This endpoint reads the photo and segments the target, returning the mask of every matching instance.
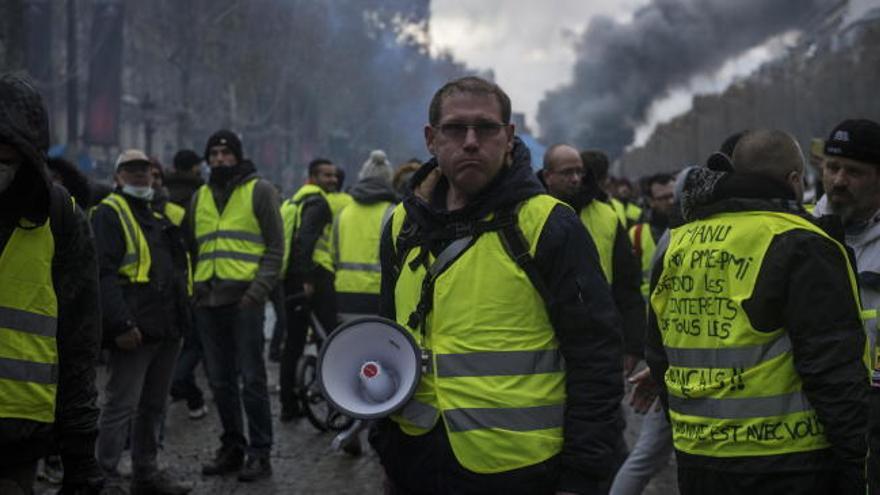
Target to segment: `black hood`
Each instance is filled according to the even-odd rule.
[[[387,181],[377,177],[370,177],[359,181],[353,186],[352,186],[348,192],[357,202],[365,204],[372,204],[385,201],[397,202],[397,196],[391,185]]]
[[[16,175],[10,187],[0,195],[0,222],[18,222],[22,217],[38,224],[44,223],[48,217],[49,205],[49,193],[51,186],[46,164],[49,139],[48,115],[41,95],[27,79],[17,75],[7,74],[0,77],[0,142],[13,146],[24,156],[25,162]]]
[[[449,185],[445,177],[439,180],[429,204],[417,197],[414,191],[438,165],[435,157],[421,167],[410,180],[409,185],[404,194],[403,202],[409,219],[427,230],[453,222],[465,222],[484,218],[489,214],[507,207],[512,207],[527,199],[540,194],[545,194],[544,188],[532,171],[530,150],[519,138],[515,137],[510,161],[480,194],[464,208],[451,212],[446,209],[445,202]]]

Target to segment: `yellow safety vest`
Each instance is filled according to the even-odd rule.
[[[637,222],[641,216],[642,210],[638,206],[631,202],[625,204],[616,198],[611,198],[610,203],[621,223],[623,225],[627,228]]]
[[[609,205],[595,199],[580,211],[580,219],[590,235],[598,251],[600,264],[606,279],[610,285],[613,281],[613,251],[618,229],[618,218],[614,211]]]
[[[381,283],[381,269],[379,261],[379,247],[382,230],[394,209],[392,202],[384,201],[371,204],[363,204],[355,202],[348,206],[334,219],[332,247],[336,275],[335,282],[336,293],[379,294]]]
[[[343,192],[332,192],[325,195],[331,209],[334,218],[346,207],[354,202],[353,198],[350,194]]]
[[[56,342],[58,307],[52,276],[52,263],[55,251],[54,239],[48,219],[44,224],[33,228],[15,228],[0,256],[0,418],[20,418],[45,423],[54,423],[58,372],[58,355]]]
[[[802,389],[802,382],[794,366],[791,343],[785,327],[768,333],[755,330],[744,310],[743,302],[751,298],[763,260],[775,236],[796,229],[811,231],[828,239],[840,248],[840,256],[847,260],[845,249],[812,223],[793,214],[761,211],[717,214],[672,230],[669,245],[663,259],[663,270],[651,295],[651,304],[656,316],[670,366],[664,377],[669,394],[669,410],[675,448],[686,453],[714,457],[764,456],[811,451],[830,447],[823,427]],[[858,289],[852,269],[848,267],[854,302],[858,304]],[[865,349],[866,368],[870,357]]]
[[[115,191],[102,200],[101,204],[111,208],[117,214],[122,228],[126,250],[121,264],[118,270],[118,274],[132,283],[149,283],[149,273],[151,266],[151,253],[145,236],[139,224],[133,214],[126,199]]]
[[[650,224],[646,223],[642,223],[636,225],[629,229],[629,237],[634,249],[639,256],[641,265],[642,277],[641,291],[643,296],[648,299],[650,291],[650,273],[652,266],[653,257],[656,250],[656,246],[651,229]]]
[[[253,192],[258,179],[254,178],[237,186],[230,196],[222,212],[218,212],[212,193],[208,185],[204,185],[198,190],[194,210],[195,239],[198,247],[197,261],[194,279],[196,283],[205,282],[212,278],[247,282],[255,279],[260,261],[266,249],[261,229],[253,210]]]
[[[172,224],[178,227],[180,227],[183,221],[186,211],[183,207],[169,201],[164,204],[163,212]]]
[[[431,355],[431,369],[423,374],[413,398],[392,418],[406,435],[426,434],[441,417],[454,454],[463,467],[478,473],[499,473],[539,463],[559,453],[563,442],[563,419],[566,396],[564,367],[555,333],[542,298],[526,274],[504,249],[500,232],[492,231],[479,236],[455,241],[437,257],[428,256],[428,269],[421,263],[414,269],[410,265],[421,249],[411,249],[403,259],[395,288],[396,320],[408,328],[424,351]],[[533,256],[541,232],[552,210],[559,202],[546,194],[525,200],[517,213],[518,225]],[[425,315],[424,338],[419,328],[408,327],[408,318],[418,305],[423,282],[429,270],[435,271],[431,310]],[[402,206],[397,206],[392,217],[392,234],[396,246],[406,214]],[[471,243],[470,247],[454,256],[449,253]]]
[[[318,194],[328,201],[328,196],[319,186],[312,184],[305,184],[290,198],[281,205],[281,214],[284,226],[285,242],[285,249],[282,267],[282,273],[286,273],[289,264],[293,238],[301,225],[302,219],[302,204],[307,197]],[[331,244],[330,234],[333,226],[329,223],[324,229],[315,246],[312,256],[312,260],[330,272],[334,272],[333,260],[331,252]]]

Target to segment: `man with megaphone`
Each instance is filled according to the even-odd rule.
[[[422,357],[422,373],[413,397],[373,429],[370,441],[381,457],[392,493],[499,493],[510,494],[605,493],[615,465],[615,453],[623,424],[619,406],[624,391],[621,376],[621,322],[602,272],[595,246],[572,209],[546,194],[531,170],[529,150],[515,135],[509,97],[496,84],[471,76],[444,84],[433,97],[424,134],[433,158],[418,171],[383,232],[381,247],[382,281],[381,314],[403,326],[418,346]]]

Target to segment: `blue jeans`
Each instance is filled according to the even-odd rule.
[[[223,428],[221,442],[224,447],[247,450],[248,454],[260,456],[269,455],[272,444],[272,422],[265,363],[263,355],[264,339],[263,331],[264,307],[241,309],[233,305],[219,307],[195,308],[196,325],[202,341],[207,374]],[[242,406],[247,417],[249,444],[244,434]]]

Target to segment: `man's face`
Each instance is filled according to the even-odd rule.
[[[335,165],[331,164],[322,164],[317,167],[314,174],[311,177],[312,182],[326,192],[334,192],[337,190],[338,182],[337,170]]]
[[[161,171],[155,166],[151,165],[150,170],[150,174],[152,178],[152,182],[153,188],[157,189],[161,189],[163,186],[163,181]]]
[[[583,164],[578,152],[572,148],[564,147],[560,147],[555,150],[549,158],[548,163],[548,167],[544,171],[544,179],[550,194],[555,197],[563,200],[572,198],[576,195],[580,188],[584,172]]]
[[[121,165],[116,174],[118,182],[122,185],[127,185],[137,187],[152,187],[153,183],[153,177],[151,173],[151,164],[144,162],[129,162]]]
[[[428,150],[436,157],[440,170],[449,182],[451,187],[466,197],[474,197],[488,185],[497,175],[505,164],[507,155],[513,145],[514,126],[502,123],[500,103],[494,95],[461,92],[452,94],[442,99],[439,123],[435,126],[426,126],[424,131]]]
[[[12,183],[18,171],[21,167],[24,161],[24,156],[14,147],[10,145],[0,143],[0,193],[4,192]]]
[[[866,219],[880,208],[880,176],[877,165],[839,157],[828,157],[823,164],[823,185],[832,211],[841,216],[845,224]]]
[[[211,167],[230,167],[238,164],[237,158],[231,149],[225,145],[217,145],[210,148],[208,154],[208,165]]]
[[[674,181],[671,181],[664,184],[658,183],[652,183],[650,187],[650,196],[648,199],[648,203],[651,209],[667,217],[672,210],[674,198]]]

